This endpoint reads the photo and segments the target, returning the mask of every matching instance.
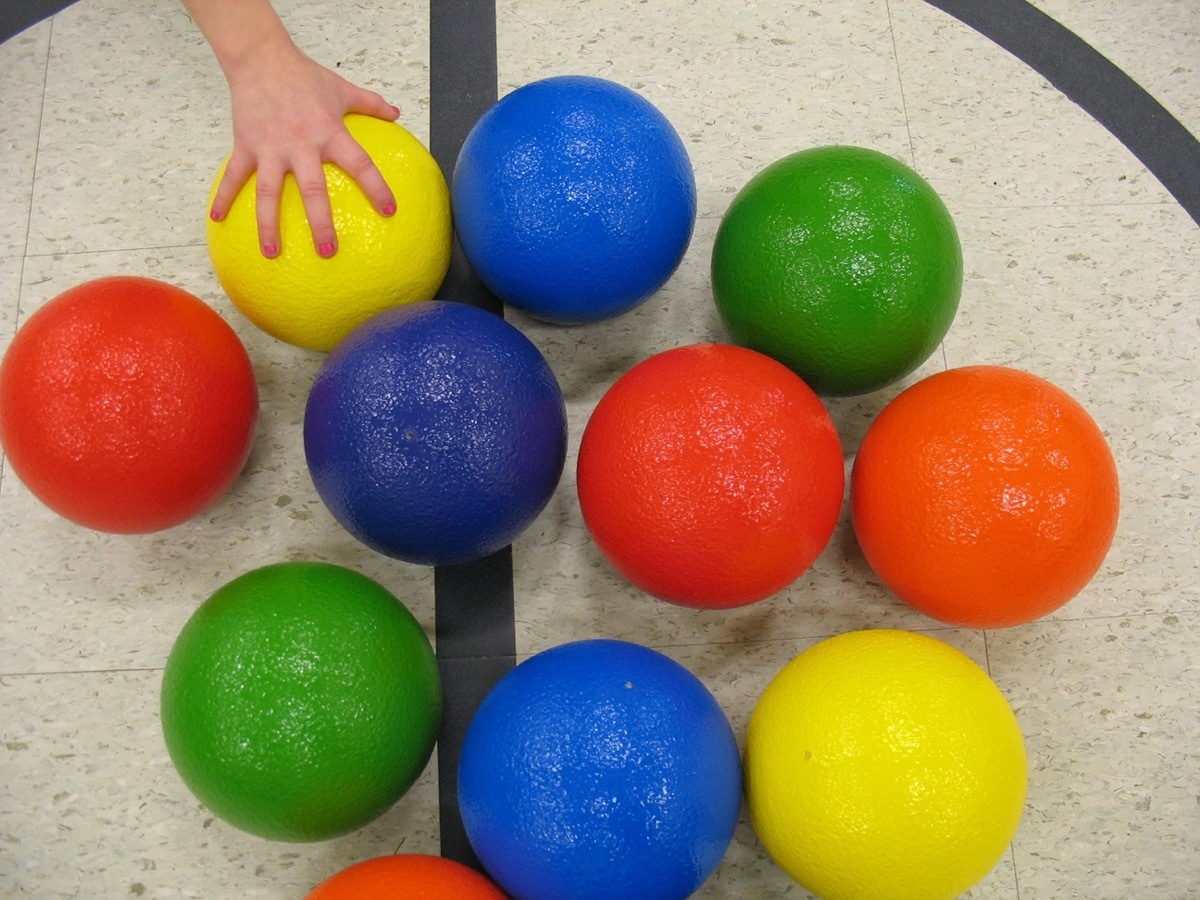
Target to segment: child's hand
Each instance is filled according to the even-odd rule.
[[[385,217],[396,212],[395,198],[372,159],[343,126],[343,115],[357,112],[394,122],[400,112],[377,94],[359,88],[307,57],[290,42],[264,47],[229,74],[233,112],[234,149],[209,211],[214,221],[223,218],[243,185],[257,171],[256,199],[259,240],[264,256],[275,257],[280,253],[279,207],[285,176],[290,173],[296,178],[317,252],[326,258],[336,252],[337,242],[322,163],[334,163],[356,181],[377,210]]]

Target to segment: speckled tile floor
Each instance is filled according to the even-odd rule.
[[[926,0],[640,0],[502,0],[497,4],[500,93],[550,73],[602,75],[637,89],[666,113],[685,139],[698,176],[700,218],[687,258],[668,286],[633,314],[599,325],[564,329],[510,316],[543,350],[564,385],[572,428],[568,468],[552,504],[514,547],[517,649],[522,655],[588,635],[633,639],[664,651],[698,673],[722,703],[740,736],[757,695],[785,661],[820,638],[856,627],[890,626],[932,631],[984,664],[1013,704],[1026,738],[1032,771],[1025,814],[1011,851],[970,896],[978,898],[1186,898],[1200,896],[1200,494],[1200,361],[1200,227],[1135,155],[1038,72]],[[959,226],[967,265],[961,313],[940,351],[908,381],[946,367],[987,361],[1030,369],[1074,393],[1104,428],[1118,461],[1124,494],[1119,533],[1103,569],[1080,596],[1042,622],[991,633],[948,629],[909,610],[875,583],[844,520],[817,565],[788,591],[755,606],[723,615],[665,607],[620,581],[587,539],[575,500],[572,462],[584,421],[605,387],[632,363],[661,348],[723,336],[708,292],[708,254],[722,211],[747,178],[794,149],[830,143],[870,145],[914,165],[944,197]],[[173,0],[82,1],[0,44],[0,349],[37,305],[85,279],[116,273],[155,276],[196,293],[228,317],[254,358],[262,399],[261,425],[250,463],[231,493],[196,521],[150,537],[118,537],[84,531],[52,515],[5,469],[0,487],[0,897],[296,898],[342,865],[392,850],[438,853],[437,765],[387,814],[360,832],[319,845],[274,844],[236,831],[200,808],[174,773],[159,733],[156,692],[172,640],[197,604],[225,581],[255,566],[297,557],[339,562],[377,579],[404,600],[433,635],[432,572],[386,559],[355,543],[324,510],[306,473],[299,436],[305,394],[321,356],[277,343],[241,319],[214,281],[204,243],[204,197],[228,142],[227,90],[205,44]],[[429,140],[428,4],[280,0],[278,6],[299,42],[317,58],[404,108],[404,124]],[[1037,0],[1036,5],[1102,51],[1195,133],[1200,130],[1200,6],[1190,0]],[[767,857],[744,821],[723,864],[697,895],[706,898],[806,897]],[[830,402],[850,460],[869,420],[903,384],[873,396]]]

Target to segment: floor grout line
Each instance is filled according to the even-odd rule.
[[[33,228],[34,200],[36,193],[37,172],[42,143],[42,133],[46,107],[50,64],[53,47],[54,17],[47,21],[46,56],[42,70],[41,101],[38,108],[32,163],[29,180],[28,207],[26,215],[24,241],[18,259],[16,284],[17,288],[12,330],[9,336],[9,340],[13,339],[20,328],[26,264],[29,258],[29,248]],[[0,451],[0,485],[3,485],[7,472],[7,456]]]
[[[781,644],[823,639],[841,634],[842,630],[776,638],[759,638],[744,640],[713,640],[679,643],[655,643],[651,645],[657,649],[674,648],[741,646]],[[1127,619],[1185,615],[1200,616],[1200,608],[1180,611],[1159,610],[1114,614],[1056,618],[1052,619],[1044,618],[1026,624],[1030,626],[1038,626],[1087,622],[1118,621]],[[930,634],[952,631],[977,632],[985,637],[985,654],[987,649],[986,640],[988,634],[993,632],[1014,631],[1015,629],[977,629],[932,622],[925,627],[903,626],[893,626],[908,631]],[[531,652],[518,649],[518,656],[527,655]]]
[[[113,253],[134,253],[166,250],[195,249],[206,248],[207,244],[203,241],[196,241],[171,244],[118,247],[111,247],[100,249],[34,252],[25,254],[24,259],[52,259],[76,257]]]
[[[743,640],[716,640],[674,643],[655,643],[646,645],[661,650],[706,647],[762,646],[821,640],[843,633],[842,631],[824,632],[775,638],[759,638]],[[74,670],[0,672],[0,680],[7,678],[28,678],[150,672],[162,672],[165,666],[133,666]],[[1153,611],[1039,620],[1029,625],[1065,624],[1083,622],[1118,621],[1126,619],[1185,615],[1200,616],[1200,609],[1172,611]],[[974,629],[932,622],[926,627],[903,627],[907,631],[930,634],[953,631],[978,632],[984,637],[985,658],[990,674],[990,654],[987,637],[994,631],[1007,631],[1012,629]],[[455,660],[482,660],[500,658],[497,656],[476,655],[467,657],[456,657]],[[517,649],[516,656],[521,659],[539,651]]]
[[[30,678],[97,675],[102,674],[137,673],[162,672],[165,666],[150,666],[148,667],[128,667],[106,668],[75,670],[53,670],[41,672],[36,671],[0,673],[0,682],[8,678]]]
[[[978,206],[960,205],[955,208],[955,213],[1000,212],[1015,212],[1055,209],[1094,210],[1117,210],[1131,207],[1154,208],[1174,208],[1178,206],[1173,200],[1100,203],[1059,203],[1001,206]],[[62,259],[104,254],[196,249],[206,248],[207,244],[202,240],[168,244],[154,245],[120,246],[92,249],[24,252],[20,257],[7,257],[25,260],[52,259]],[[720,221],[724,215],[724,211],[698,215],[698,221]]]
[[[18,289],[18,325],[20,311],[21,285],[23,285],[24,263],[29,257],[30,242],[32,237],[38,168],[43,141],[43,128],[45,120],[50,66],[54,48],[54,16],[47,21],[46,56],[42,74],[41,102],[38,107],[33,156],[29,185],[29,204],[26,219],[26,228],[21,257],[22,261]]]
[[[885,0],[885,6],[887,14],[890,34],[893,50],[893,60],[895,64],[897,83],[908,142],[910,162],[913,169],[917,170],[915,151],[915,144],[908,110],[900,59],[900,55],[896,38],[896,30],[890,0]]]

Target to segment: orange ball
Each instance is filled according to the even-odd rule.
[[[866,559],[888,588],[913,607],[945,623],[974,628],[996,628],[1028,623],[1053,611],[1075,596],[1099,570],[1114,537],[1119,513],[1118,474],[1103,433],[1081,405],[1061,389],[1034,375],[1001,366],[973,366],[942,372],[914,384],[891,401],[866,432],[853,468],[851,494],[853,526]]]
[[[758,352],[730,345],[702,344],[668,350],[641,362],[616,381],[596,406],[580,442],[577,478],[582,515],[598,547],[621,574],[649,594],[680,605],[705,608],[729,608],[760,601],[793,583],[814,561],[830,540],[843,500],[844,466],[840,442],[832,421],[817,395],[787,367]]]
[[[147,533],[180,524],[205,509],[230,487],[249,457],[257,418],[258,394],[251,363],[239,338],[225,321],[202,301],[179,288],[146,278],[112,277],[84,283],[47,302],[19,329],[0,367],[0,441],[15,474],[43,503],[67,519],[96,530],[119,533]]]
[[[307,896],[306,900],[393,900],[398,897],[410,900],[505,900],[505,894],[485,877],[464,865],[441,857],[413,854],[401,854],[373,858],[348,867],[315,887]]]

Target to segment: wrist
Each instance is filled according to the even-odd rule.
[[[183,0],[185,5],[210,46],[226,78],[231,82],[246,70],[260,68],[264,63],[300,54],[285,26],[273,8],[267,0]]]
[[[237,42],[218,54],[218,61],[231,87],[245,79],[259,80],[264,72],[268,74],[286,70],[288,61],[304,56],[287,33],[283,32],[268,39],[254,39],[244,43]]]

